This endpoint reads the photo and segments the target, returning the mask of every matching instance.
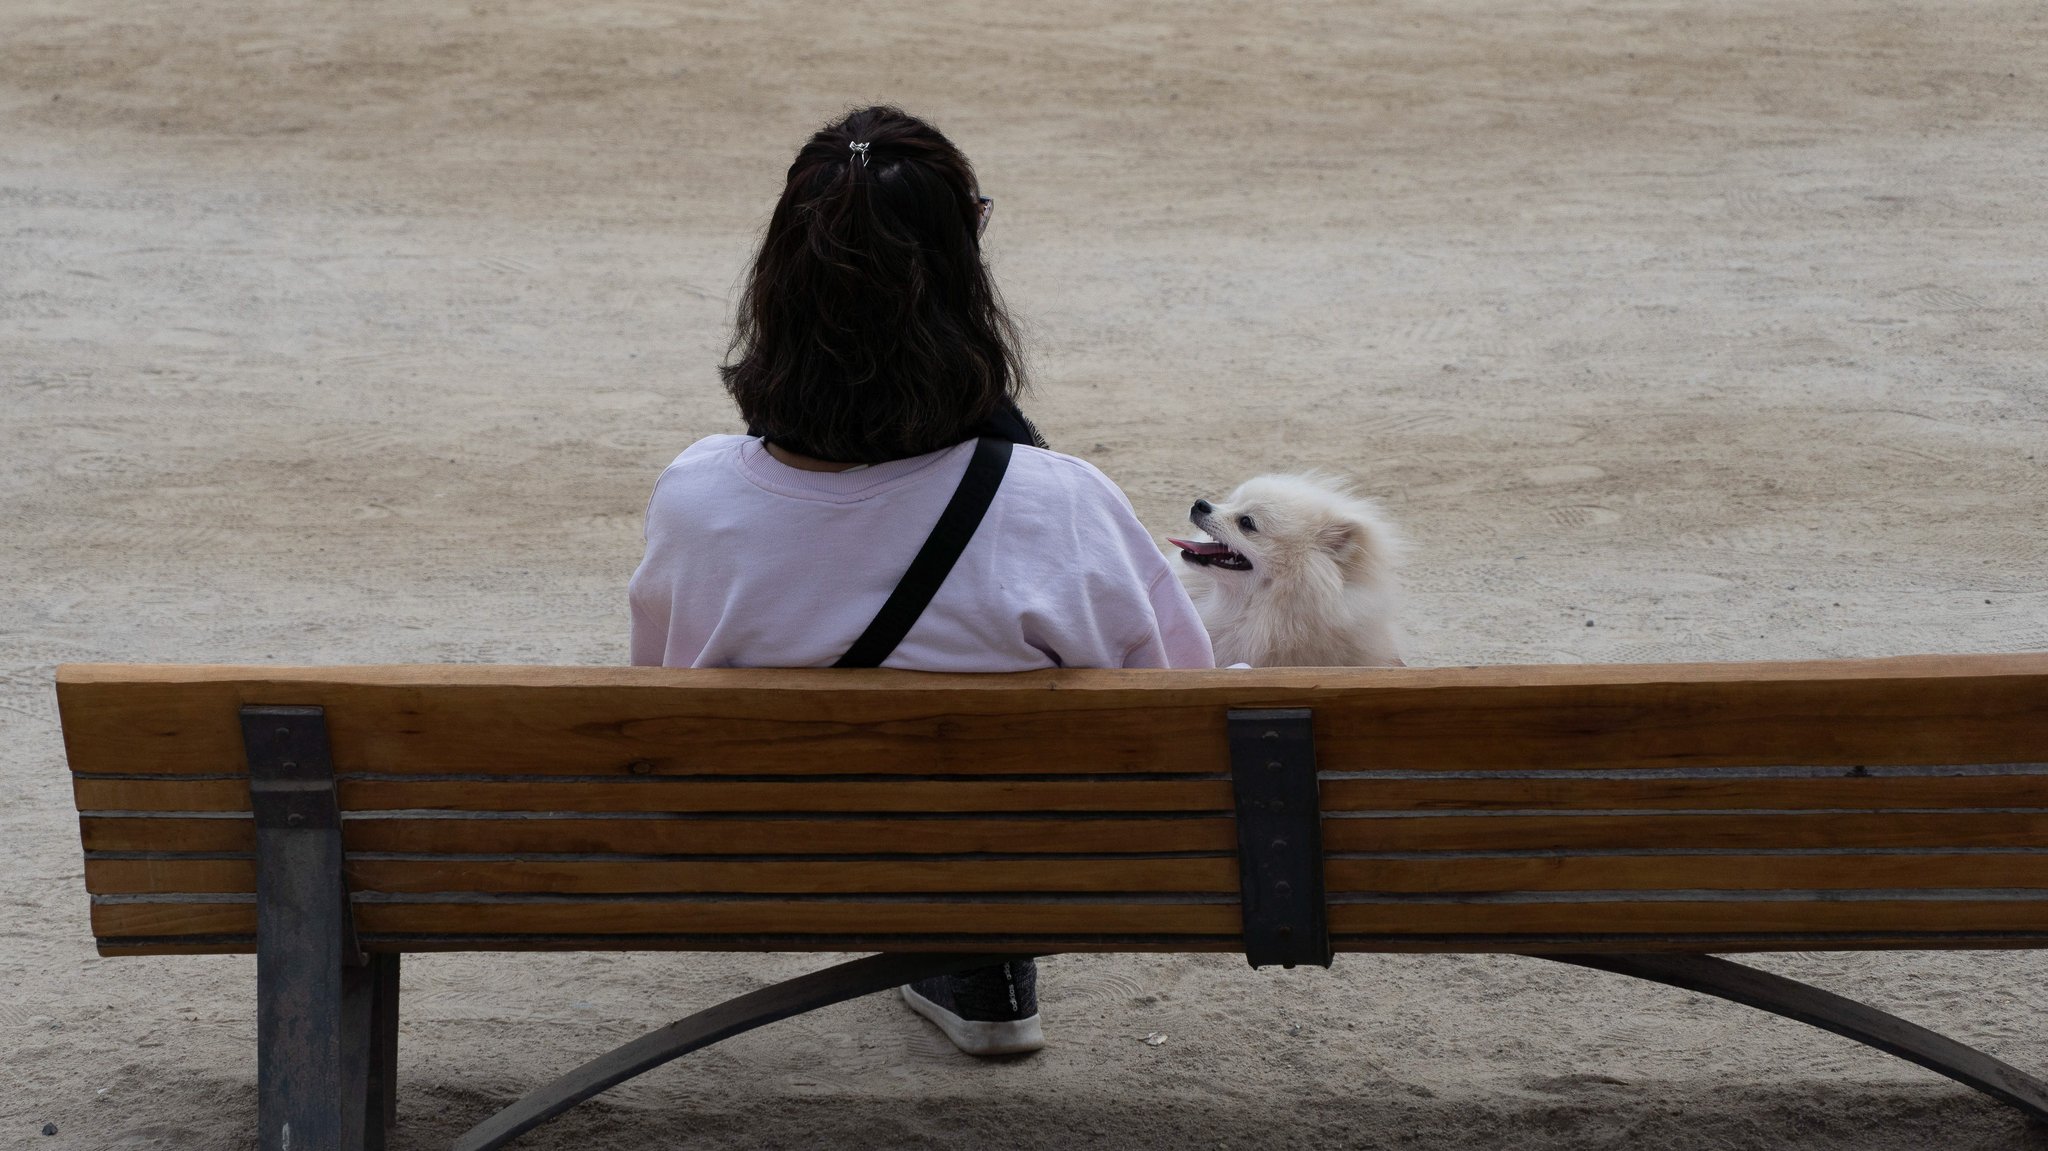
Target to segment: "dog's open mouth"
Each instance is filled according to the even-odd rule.
[[[1168,537],[1169,542],[1181,549],[1183,560],[1191,564],[1243,571],[1251,570],[1253,566],[1247,558],[1221,543],[1212,541],[1190,541]]]

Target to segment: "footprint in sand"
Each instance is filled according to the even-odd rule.
[[[1595,527],[1613,523],[1621,519],[1621,513],[1610,508],[1595,505],[1554,508],[1546,514],[1557,527],[1578,528]]]
[[[1567,464],[1525,469],[1522,473],[1523,477],[1534,486],[1553,486],[1591,481],[1603,478],[1607,475],[1600,467],[1581,464]]]

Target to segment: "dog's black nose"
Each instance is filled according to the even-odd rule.
[[[1192,505],[1191,514],[1197,516],[1210,514],[1213,510],[1212,506],[1207,500],[1199,499]]]

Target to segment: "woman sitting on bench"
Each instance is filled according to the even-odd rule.
[[[646,514],[646,555],[631,581],[633,662],[678,667],[877,666],[939,672],[1005,672],[1061,667],[1213,667],[1209,639],[1177,577],[1117,487],[1087,462],[1050,451],[1014,404],[1025,383],[1015,333],[983,261],[979,242],[993,212],[966,159],[937,129],[892,107],[857,111],[813,135],[791,165],[743,296],[723,378],[751,434],[709,436],[686,449],[659,477]],[[902,995],[965,1052],[992,1056],[1042,1047],[1033,962],[1017,961],[906,986]]]

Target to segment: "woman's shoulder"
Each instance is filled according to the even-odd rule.
[[[1087,494],[1114,494],[1119,501],[1125,490],[1099,468],[1079,457],[1019,444],[1010,458],[1013,468],[1022,463],[1021,473],[1041,483],[1053,483]]]
[[[1076,501],[1084,503],[1108,502],[1130,512],[1130,502],[1119,486],[1093,464],[1083,459],[1047,449],[1019,445],[1014,451],[1012,466],[1026,483],[1060,490]]]
[[[739,452],[756,438],[740,434],[714,434],[699,439],[683,450],[669,466],[673,467],[688,462],[728,457]]]
[[[1025,480],[1009,495],[1020,501],[1003,525],[1006,539],[1023,545],[1015,550],[1034,557],[1064,556],[1064,562],[1048,568],[1034,560],[1033,570],[1055,594],[1077,588],[1099,604],[1115,597],[1149,620],[1157,605],[1147,606],[1154,587],[1173,584],[1174,570],[1122,489],[1096,466],[1083,459],[1046,450],[1019,447],[1013,455],[1013,470]]]
[[[689,445],[668,464],[660,478],[666,480],[676,473],[721,465],[737,456],[754,438],[745,435],[729,434],[718,434],[704,437]]]
[[[733,487],[731,480],[739,474],[734,462],[751,437],[738,435],[715,435],[705,437],[688,446],[667,465],[656,479],[648,498],[646,513],[648,521],[671,518],[677,511],[705,498],[719,498],[730,494]]]

